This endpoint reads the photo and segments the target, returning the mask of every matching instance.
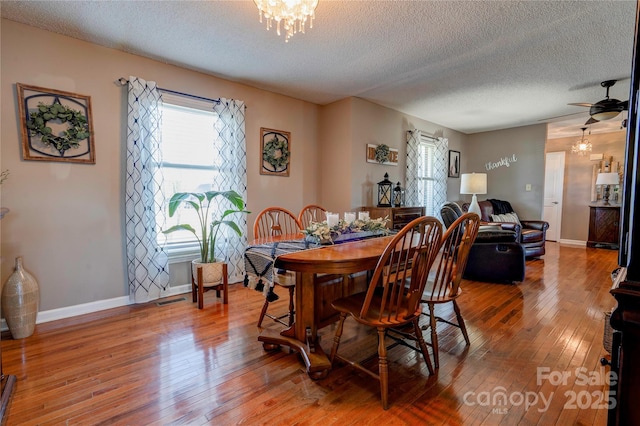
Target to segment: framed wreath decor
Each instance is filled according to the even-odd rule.
[[[390,147],[385,144],[380,144],[376,145],[372,144],[367,144],[367,157],[366,155],[367,162],[385,165],[398,165],[398,150]]]
[[[261,128],[261,162],[260,173],[266,175],[289,176],[291,155],[291,137],[289,132],[265,128]]]
[[[90,97],[73,93],[16,83],[19,99],[19,112],[22,130],[23,150],[23,159],[28,160],[76,162],[95,164],[95,151],[91,125],[91,112]]]

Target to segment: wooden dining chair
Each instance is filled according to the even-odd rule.
[[[422,297],[422,303],[427,305],[429,311],[423,314],[430,318],[429,325],[421,328],[431,330],[431,343],[435,368],[439,368],[439,352],[436,323],[441,322],[460,328],[467,346],[470,342],[465,324],[456,300],[463,293],[460,285],[471,247],[478,233],[480,220],[478,215],[474,213],[466,213],[454,221],[447,229],[442,238],[442,248],[431,272]],[[457,324],[435,315],[435,305],[451,303],[456,314]]]
[[[293,213],[286,209],[278,207],[268,207],[260,212],[255,219],[253,230],[254,238],[262,238],[285,235],[292,235],[300,233],[302,228],[298,220]],[[295,277],[292,272],[282,271],[277,271],[274,267],[273,274],[273,283],[287,289],[289,293],[289,310],[287,314],[281,315],[272,315],[267,312],[270,302],[277,300],[275,293],[270,289],[267,295],[259,317],[258,327],[261,327],[265,316],[266,316],[284,325],[292,326],[294,317],[294,301]],[[287,323],[283,319],[288,317]]]
[[[341,314],[336,330],[330,357],[332,367],[338,359],[356,368],[379,380],[383,408],[388,409],[388,371],[387,350],[385,339],[387,329],[413,325],[413,329],[430,374],[434,372],[418,322],[421,312],[420,301],[429,272],[441,244],[442,224],[434,217],[423,216],[412,221],[400,230],[387,245],[377,264],[370,282],[367,291],[334,300],[330,305]],[[344,323],[347,317],[351,317],[361,324],[377,329],[378,339],[378,374],[356,361],[350,360],[338,354]]]
[[[298,216],[298,220],[304,230],[307,228],[311,222],[323,222],[326,218],[326,209],[318,205],[310,204],[302,208]]]

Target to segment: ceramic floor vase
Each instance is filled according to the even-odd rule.
[[[22,257],[17,257],[15,261],[15,271],[9,276],[2,289],[1,300],[2,314],[6,321],[11,334],[14,339],[22,339],[31,336],[34,331],[39,304],[39,286],[35,278],[24,269],[22,263]]]

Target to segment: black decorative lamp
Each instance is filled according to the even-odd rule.
[[[378,202],[377,207],[391,207],[392,197],[392,188],[393,184],[388,178],[388,173],[385,173],[384,180],[378,182]]]
[[[399,182],[397,182],[397,183],[393,190],[393,206],[396,207],[401,207],[403,204],[403,200],[402,198],[403,192]]]

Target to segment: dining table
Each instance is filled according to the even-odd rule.
[[[330,361],[319,343],[318,330],[337,321],[339,315],[331,306],[331,301],[367,289],[370,272],[374,270],[381,255],[393,236],[384,235],[373,238],[357,239],[337,244],[311,246],[307,249],[299,250],[279,255],[274,259],[273,268],[295,272],[295,313],[293,325],[280,330],[264,328],[257,339],[263,343],[264,349],[270,351],[286,346],[300,353],[308,374],[313,379],[325,378],[331,367]],[[248,248],[258,245],[304,239],[302,234],[262,238],[251,243]]]

